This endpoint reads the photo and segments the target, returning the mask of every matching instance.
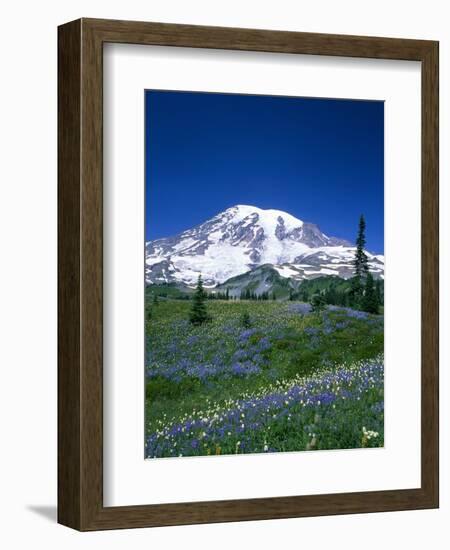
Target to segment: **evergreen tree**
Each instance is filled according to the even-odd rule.
[[[336,294],[336,305],[342,306],[345,305],[345,296],[343,292],[339,291],[337,291]]]
[[[153,295],[153,303],[154,305],[158,305],[158,296],[155,292]]]
[[[193,300],[190,313],[190,322],[195,325],[200,325],[211,318],[208,315],[206,306],[205,302],[207,297],[204,289],[202,280],[201,275],[199,275],[197,284],[196,289],[193,296]]]
[[[350,290],[348,294],[347,303],[348,306],[354,308],[359,308],[362,299],[363,291],[363,287],[362,282],[360,276],[355,276],[350,280],[351,286]]]
[[[359,222],[358,235],[356,241],[356,249],[354,262],[355,270],[355,275],[360,278],[367,275],[368,271],[368,259],[365,253],[364,248],[366,243],[365,234],[365,230],[366,226],[364,216],[361,214]]]
[[[327,304],[337,304],[337,296],[335,287],[332,284],[326,291],[325,295],[325,299]]]
[[[324,295],[320,293],[316,293],[312,296],[310,304],[311,302],[312,311],[318,313],[324,310],[326,306],[326,303]]]
[[[225,299],[228,300],[229,300],[229,289],[227,288],[226,290]]]
[[[366,243],[365,232],[366,226],[364,217],[362,214],[359,220],[358,233],[356,241],[356,250],[353,264],[355,268],[355,275],[351,281],[351,288],[349,293],[348,300],[350,307],[358,308],[362,306],[363,294],[364,287],[362,279],[369,273],[368,263],[368,259],[364,249]]]
[[[146,320],[149,321],[152,319],[152,309],[149,307],[147,307],[146,310]]]
[[[251,321],[249,313],[246,311],[243,312],[241,319],[241,325],[245,328],[247,329],[251,327]]]
[[[366,281],[364,295],[362,302],[362,309],[367,312],[372,314],[378,313],[379,305],[375,288],[374,283],[373,275],[369,272],[367,276]]]
[[[375,289],[377,297],[378,303],[380,305],[382,305],[384,302],[383,294],[382,285],[381,279],[377,279],[375,285]]]

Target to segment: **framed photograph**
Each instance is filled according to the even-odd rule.
[[[438,42],[433,41],[316,34],[89,19],[82,19],[59,26],[58,93],[59,346],[58,355],[58,521],[80,531],[433,508],[438,507]]]

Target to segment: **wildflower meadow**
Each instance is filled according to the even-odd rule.
[[[149,316],[146,322],[146,423],[145,446],[146,458],[175,457],[290,451],[309,451],[384,446],[384,440],[384,331],[383,316],[338,306],[326,306],[322,311],[312,311],[310,304],[296,301],[272,301],[212,300],[207,303],[207,322],[197,324],[189,321],[190,301],[167,298],[147,304]]]

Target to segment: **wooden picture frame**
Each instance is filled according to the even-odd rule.
[[[438,506],[438,73],[438,43],[434,41],[334,35],[90,19],[81,19],[59,26],[58,39],[58,263],[58,523],[83,531],[107,529],[174,525],[434,508]],[[102,214],[102,46],[107,42],[367,58],[420,61],[422,70],[422,250],[421,465],[421,487],[416,489],[203,502],[110,507],[103,506],[102,313],[103,309]]]

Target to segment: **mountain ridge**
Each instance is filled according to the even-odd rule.
[[[336,275],[348,279],[353,273],[354,246],[346,240],[324,234],[316,224],[301,220],[286,212],[274,209],[262,209],[255,206],[238,204],[223,211],[202,223],[171,237],[157,239],[146,243],[145,276],[147,284],[178,282],[192,287],[201,273],[206,286],[211,288],[224,283],[231,278],[250,271],[262,265],[272,265],[281,276],[300,280],[325,275]],[[367,253],[369,261],[369,269],[376,277],[384,277],[384,256]]]

